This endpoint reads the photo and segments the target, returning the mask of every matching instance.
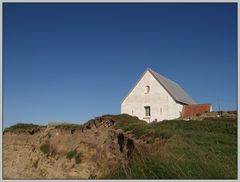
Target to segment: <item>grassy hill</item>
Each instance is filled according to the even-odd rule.
[[[201,121],[195,120],[186,121],[178,120],[165,121],[158,123],[147,124],[146,122],[140,120],[136,117],[132,117],[128,115],[118,115],[110,117],[118,121],[116,128],[121,128],[126,132],[130,132],[133,136],[141,141],[148,143],[144,146],[136,149],[133,156],[128,165],[122,165],[114,168],[110,174],[105,177],[115,179],[115,178],[152,179],[232,179],[237,179],[237,119],[222,118],[206,119]]]
[[[4,140],[4,170],[9,177],[14,178],[22,177],[31,179],[36,176],[44,179],[49,178],[55,178],[54,174],[60,179],[65,179],[66,175],[70,179],[84,179],[95,175],[99,178],[118,179],[237,179],[237,118],[233,119],[224,117],[218,118],[210,118],[202,120],[172,120],[149,124],[135,117],[123,114],[124,115],[107,115],[93,119],[83,125],[68,123],[50,123],[51,127],[20,123],[5,129]],[[123,152],[119,151],[119,135],[126,137],[124,140]],[[134,148],[128,157],[128,139],[131,139]],[[79,160],[72,164],[68,156],[78,156]],[[46,157],[44,153],[49,153],[52,149],[57,157],[53,156]],[[105,122],[114,120],[114,125],[110,126],[105,126]],[[44,176],[40,171],[45,170]],[[14,132],[19,135],[10,135]],[[63,167],[55,168],[59,165]]]

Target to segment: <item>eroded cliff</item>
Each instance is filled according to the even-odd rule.
[[[46,127],[42,127],[29,130],[5,130],[3,136],[3,178],[6,179],[82,179],[101,178],[117,165],[121,164],[125,165],[133,152],[135,145],[134,140],[121,130],[114,128],[115,122],[114,120],[107,118],[96,118],[98,119],[91,120],[80,127],[66,127],[66,125],[51,124]]]

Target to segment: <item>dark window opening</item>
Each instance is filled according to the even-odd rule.
[[[151,114],[150,110],[150,106],[146,106],[144,107],[145,109],[145,116],[150,116]]]

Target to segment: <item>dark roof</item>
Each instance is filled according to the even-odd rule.
[[[135,85],[130,91],[127,96],[124,98],[122,102],[126,99],[126,98],[131,92],[133,89],[141,79],[146,72],[149,71],[153,76],[165,89],[176,102],[178,102],[189,105],[193,104],[197,104],[178,84],[173,81],[168,79],[161,75],[149,68],[147,68],[141,77]]]

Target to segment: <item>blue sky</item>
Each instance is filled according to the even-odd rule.
[[[165,3],[151,4],[53,4],[21,3],[23,4],[4,3],[3,8],[3,100],[4,127],[20,122],[46,124],[50,121],[65,121],[82,123],[96,116],[104,114],[120,114],[120,103],[147,67],[151,68],[166,77],[178,83],[199,103],[211,103],[216,111],[218,99],[223,110],[231,110],[236,109],[237,97],[237,14],[237,4],[229,3],[215,4],[185,4],[169,4]]]

